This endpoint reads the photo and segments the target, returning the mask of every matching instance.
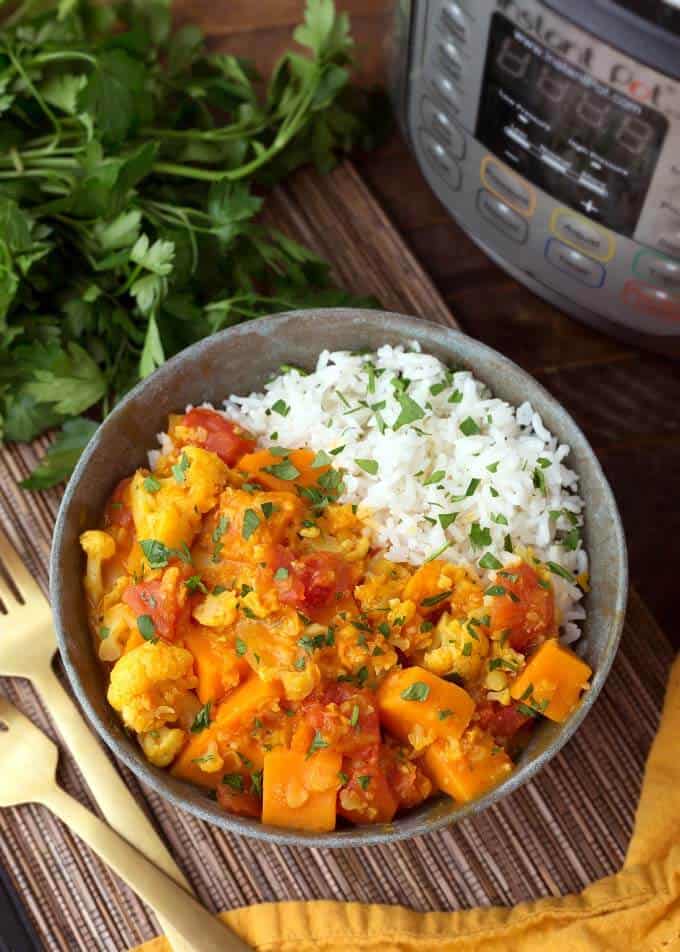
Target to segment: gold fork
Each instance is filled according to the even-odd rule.
[[[0,807],[13,807],[29,802],[44,804],[75,833],[149,905],[160,912],[178,934],[197,952],[240,952],[248,948],[179,885],[145,858],[124,839],[56,784],[58,749],[54,743],[4,698],[0,695]]]
[[[133,842],[138,850],[187,890],[191,888],[148,818],[132,795],[56,676],[51,664],[58,649],[50,608],[41,590],[4,534],[0,530],[0,562],[8,579],[0,573],[0,599],[4,606],[4,617],[0,616],[0,675],[28,678],[33,683],[77,764],[95,800],[109,824],[120,834]],[[173,933],[161,919],[161,926],[174,952],[192,952],[181,938]]]

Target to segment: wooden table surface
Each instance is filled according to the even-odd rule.
[[[378,152],[355,157],[358,169],[435,282],[466,331],[514,360],[539,379],[563,403],[588,435],[612,484],[626,528],[632,580],[676,646],[680,646],[680,628],[674,618],[675,587],[680,563],[680,364],[623,344],[576,322],[524,288],[493,263],[457,227],[427,185],[405,143],[396,132]],[[175,7],[180,23],[190,20],[200,25],[215,45],[252,59],[265,73],[289,42],[292,26],[299,21],[305,0],[177,0]],[[360,80],[370,83],[383,82],[392,0],[337,0],[337,6],[349,12],[357,48]]]

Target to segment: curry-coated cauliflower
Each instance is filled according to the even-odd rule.
[[[101,625],[99,629],[100,639],[98,653],[101,660],[105,662],[115,662],[121,657],[129,637],[136,628],[136,620],[134,614],[127,604],[119,601],[103,612],[101,618]],[[127,586],[127,580],[123,577],[122,582]]]
[[[193,610],[193,618],[205,627],[216,628],[227,627],[233,624],[238,614],[238,600],[236,595],[233,591],[228,590],[215,594],[209,594]]]
[[[120,713],[126,725],[138,733],[157,730],[167,724],[173,724],[179,719],[187,700],[187,694],[198,684],[193,672],[193,656],[185,649],[161,641],[154,643],[148,642],[130,651],[117,661],[111,672],[108,700],[114,709]]]
[[[152,493],[145,486],[146,476],[143,470],[138,470],[132,480],[130,491],[131,508],[137,536],[139,540],[151,539],[158,540],[170,548],[179,548],[183,543],[190,546],[201,525],[201,516],[215,506],[217,499],[227,480],[227,467],[217,455],[199,447],[187,446],[182,451],[172,475],[158,479],[161,488]]]
[[[168,766],[175,758],[183,746],[187,736],[185,732],[178,728],[162,727],[139,735],[139,741],[146,757],[153,765],[163,768]]]
[[[488,653],[489,643],[486,635],[476,619],[460,620],[453,618],[448,613],[444,613],[435,627],[431,647],[424,653],[423,666],[434,673],[442,676],[454,673],[467,681],[477,676]]]
[[[89,530],[80,535],[80,544],[87,557],[85,579],[85,589],[91,605],[96,605],[104,595],[103,570],[103,563],[114,556],[116,551],[116,543],[110,534],[102,530]]]

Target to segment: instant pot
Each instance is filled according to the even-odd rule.
[[[670,354],[680,355],[680,0],[401,0],[396,12],[390,85],[399,120],[430,186],[463,229],[503,268],[538,294],[581,320]]]

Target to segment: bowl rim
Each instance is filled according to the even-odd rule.
[[[483,811],[486,807],[507,797],[537,775],[573,737],[599,696],[615,658],[623,629],[628,592],[628,556],[623,526],[613,492],[596,455],[582,430],[562,404],[538,381],[511,359],[460,330],[419,317],[390,311],[356,308],[307,308],[277,313],[227,328],[182,350],[128,392],[103,422],[83,452],[69,480],[60,504],[54,528],[49,567],[49,592],[60,655],[71,687],[88,720],[113,754],[143,783],[174,807],[181,809],[227,832],[278,845],[299,847],[354,848],[395,842],[437,831]],[[495,362],[510,369],[538,394],[544,405],[563,417],[581,443],[603,491],[604,503],[611,519],[611,531],[620,560],[603,661],[593,675],[590,688],[557,736],[529,763],[518,766],[506,780],[480,797],[440,816],[428,817],[406,816],[383,825],[363,826],[321,834],[278,828],[230,814],[205,797],[205,806],[167,788],[167,774],[134,755],[118,742],[94,708],[70,651],[63,611],[61,576],[59,565],[72,503],[82,475],[98,448],[97,436],[116,426],[117,417],[127,405],[141,397],[152,376],[172,378],[176,365],[186,360],[189,354],[194,359],[206,350],[250,331],[255,323],[263,329],[311,313],[318,314],[320,320],[359,317],[366,321],[390,319],[390,329],[409,340],[409,331],[426,324],[448,338],[443,344],[462,342],[476,351],[476,359]],[[575,451],[570,440],[570,455]]]

